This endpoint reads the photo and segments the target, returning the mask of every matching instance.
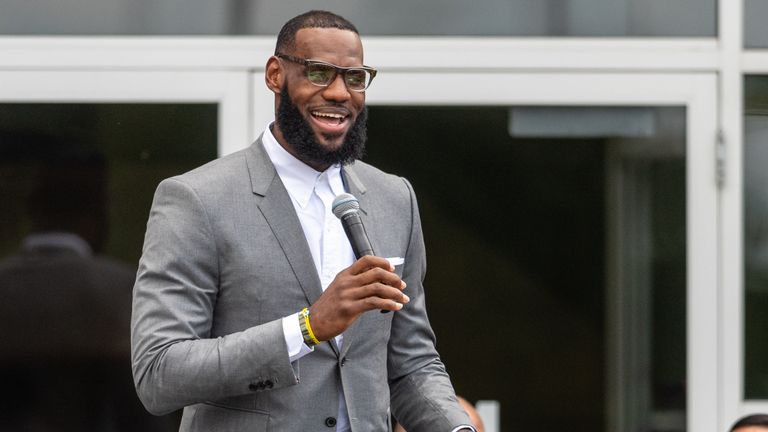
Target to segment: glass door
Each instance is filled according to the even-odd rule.
[[[427,296],[440,350],[459,393],[471,401],[490,399],[500,401],[500,430],[520,429],[628,432],[637,430],[716,432],[717,420],[717,213],[715,76],[707,74],[550,73],[389,71],[368,91],[370,109],[368,161],[412,180],[420,200],[428,253]],[[272,99],[254,81],[254,107],[269,107]],[[266,124],[271,113],[255,109],[256,124]]]
[[[178,430],[178,416],[153,417],[143,409],[136,395],[130,370],[129,326],[132,288],[154,190],[162,179],[187,171],[247,143],[247,73],[60,71],[0,72],[0,196],[3,205],[0,220],[0,314],[6,327],[13,328],[0,351],[0,376],[3,382],[20,389],[21,394],[3,398],[0,411],[0,429],[135,430],[164,432]]]

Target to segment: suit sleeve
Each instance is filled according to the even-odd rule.
[[[411,208],[411,233],[403,271],[403,277],[407,284],[407,293],[411,300],[406,307],[394,314],[392,324],[388,353],[388,370],[390,386],[392,414],[409,432],[450,431],[460,425],[471,424],[469,418],[458,403],[449,377],[435,347],[435,337],[428,320],[425,303],[423,282],[426,271],[426,257],[419,213],[414,193],[409,183],[405,181],[410,198]]]
[[[219,255],[214,231],[203,203],[192,188],[178,179],[167,179],[158,186],[150,213],[141,260],[134,288],[131,333],[133,374],[139,396],[146,408],[154,414],[164,414],[191,404],[245,394],[267,387],[278,388],[296,384],[297,379],[291,366],[280,319],[215,339],[210,336],[219,283]]]

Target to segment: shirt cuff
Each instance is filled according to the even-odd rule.
[[[298,313],[282,318],[282,327],[290,361],[293,362],[314,351],[314,349],[307,346],[304,342],[299,323]]]
[[[477,432],[475,428],[473,426],[469,425],[461,425],[451,430],[451,432],[459,432],[466,431]]]

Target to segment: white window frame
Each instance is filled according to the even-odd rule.
[[[205,62],[210,58],[229,64],[233,57],[242,56],[243,52],[238,45],[223,44],[219,41],[188,41],[168,39],[99,38],[8,38],[0,38],[0,103],[216,103],[218,107],[218,153],[222,154],[242,146],[251,134],[250,105],[250,76],[246,67],[235,69]]]

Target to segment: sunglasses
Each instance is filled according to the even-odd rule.
[[[349,90],[357,92],[362,92],[366,90],[377,73],[376,69],[367,66],[355,67],[343,67],[320,61],[299,58],[284,54],[275,54],[278,58],[305,66],[308,81],[317,86],[326,87],[332,83],[336,78],[338,74],[342,75],[344,83]]]

